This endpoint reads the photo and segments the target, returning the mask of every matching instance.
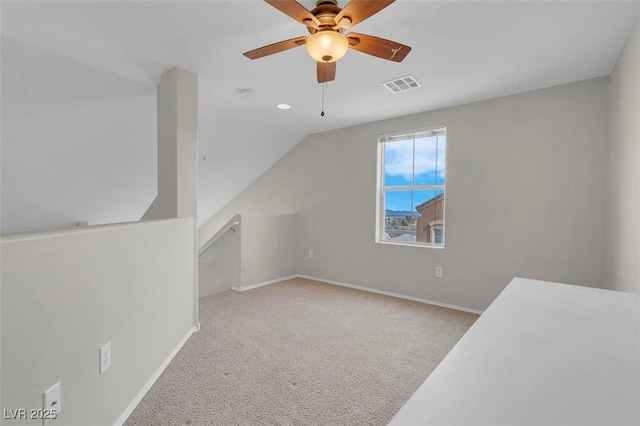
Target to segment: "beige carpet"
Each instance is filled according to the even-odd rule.
[[[401,407],[473,323],[477,319],[476,315],[302,279],[295,279],[244,292],[228,291],[200,299],[201,330],[192,336],[126,422],[127,426],[140,425],[386,425]]]

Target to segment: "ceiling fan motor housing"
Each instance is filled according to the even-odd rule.
[[[337,6],[337,0],[317,0],[316,3],[316,7],[329,4],[332,5]]]
[[[401,63],[412,48],[393,41],[373,36],[351,32],[345,37],[343,30],[348,29],[374,15],[396,0],[350,0],[343,9],[338,6],[337,0],[316,0],[316,7],[312,10],[308,10],[296,0],[264,0],[264,1],[305,26],[311,35],[310,37],[298,37],[264,46],[244,53],[249,59],[256,59],[301,46],[306,45],[308,53],[317,63],[318,83],[334,80],[336,67],[335,62],[344,56],[349,48],[383,59]]]
[[[343,10],[337,6],[337,1],[333,0],[318,0],[314,9],[309,12],[321,23],[316,27],[312,26],[308,26],[309,33],[313,34],[319,31],[330,29],[334,31],[341,32],[341,28],[336,24],[335,17]]]
[[[335,17],[343,10],[337,4],[337,0],[317,0],[315,8],[309,12],[321,23],[318,25],[306,27],[312,35],[307,41],[307,49],[310,55],[318,61],[327,63],[334,62],[341,58],[346,52],[348,48],[348,42],[342,34],[342,29],[336,22]]]

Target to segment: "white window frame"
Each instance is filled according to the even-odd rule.
[[[423,135],[429,135],[442,134],[446,136],[445,155],[446,159],[449,144],[446,125],[437,126],[407,131],[403,131],[378,135],[377,150],[376,221],[375,242],[381,244],[396,245],[440,249],[444,249],[446,241],[445,236],[446,232],[444,222],[446,215],[446,177],[445,184],[439,185],[404,185],[385,187],[384,182],[384,173],[385,155],[384,144],[387,142],[392,142],[394,138],[400,140]],[[385,194],[389,191],[410,191],[412,190],[442,190],[444,195],[442,219],[437,221],[442,223],[443,234],[442,235],[443,242],[440,246],[433,243],[384,240],[386,219],[385,210]],[[448,162],[449,161],[445,160],[445,176]]]

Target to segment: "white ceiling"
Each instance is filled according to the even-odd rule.
[[[139,219],[155,196],[155,139],[155,88],[162,73],[175,65],[200,75],[199,138],[200,161],[199,170],[199,223],[207,220],[308,134],[576,81],[609,74],[640,10],[640,1],[398,1],[351,30],[397,41],[414,48],[399,65],[351,50],[337,65],[337,78],[325,88],[325,116],[321,118],[321,86],[316,82],[315,64],[302,47],[253,61],[241,53],[271,43],[307,34],[303,26],[260,0],[230,1],[142,1],[2,2],[2,119],[10,128],[3,132],[2,171],[3,232],[40,228],[77,220],[91,223]],[[410,73],[424,85],[421,89],[398,94],[389,93],[380,83]],[[95,135],[86,129],[114,119],[113,125]],[[68,125],[53,125],[69,119],[86,130],[71,132]],[[274,106],[283,101],[293,106],[289,111],[279,111]],[[301,0],[302,5],[313,9],[315,1]],[[239,93],[243,88],[253,90],[251,97]],[[36,167],[48,167],[49,173],[36,173]]]

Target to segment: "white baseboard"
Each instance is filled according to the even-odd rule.
[[[460,311],[472,313],[480,315],[484,311],[448,304],[434,301],[405,295],[371,288],[354,285],[336,281],[298,274],[297,277],[317,281],[340,286],[389,296],[413,301],[438,306]]]
[[[114,426],[122,426],[157,380],[182,347],[193,333],[199,330],[199,323],[197,325],[188,330],[186,334],[177,345],[165,360],[154,373],[122,414],[114,424]]]
[[[253,289],[264,286],[276,283],[287,280],[292,279],[297,277],[297,275],[291,275],[289,276],[283,277],[272,280],[259,283],[246,286],[236,286],[232,287],[233,290],[240,291],[240,292]]]

